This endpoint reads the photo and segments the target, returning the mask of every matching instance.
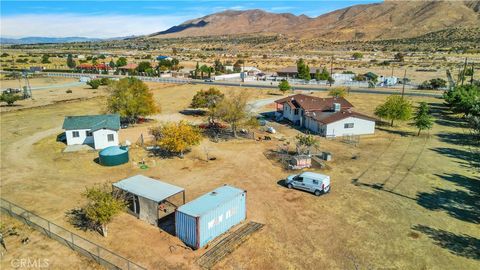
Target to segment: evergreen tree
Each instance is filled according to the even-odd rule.
[[[67,66],[72,69],[76,67],[76,63],[75,62],[73,59],[73,58],[72,54],[68,54],[67,59]]]
[[[430,115],[430,110],[428,104],[425,102],[421,102],[415,114],[414,119],[415,126],[419,129],[418,132],[417,136],[419,136],[421,131],[431,129],[433,125],[433,120],[431,116]]]

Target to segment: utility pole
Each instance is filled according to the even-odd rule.
[[[333,80],[333,63],[334,55],[332,55],[331,60],[331,67],[330,72],[330,76]],[[330,87],[332,86],[332,82],[330,79]]]
[[[465,58],[464,66],[462,76],[462,80],[461,84],[463,87],[465,76],[467,64],[467,58]]]
[[[473,80],[474,82],[473,78],[474,74],[474,64],[472,61],[471,66],[471,71],[472,71],[471,75],[470,84],[473,85]]]
[[[405,87],[406,81],[406,74],[407,70],[405,69],[403,80],[402,87],[402,91],[401,96],[403,100]]]
[[[394,74],[394,65],[392,65],[392,69],[391,76],[392,78]]]

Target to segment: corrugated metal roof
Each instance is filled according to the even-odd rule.
[[[174,195],[184,191],[184,189],[180,187],[176,186],[154,179],[141,175],[136,175],[112,184],[114,186],[128,192],[151,200],[156,202],[160,202]]]
[[[233,187],[234,186],[225,185],[199,197],[194,200],[187,203],[179,207],[177,210],[190,216],[197,217],[211,210],[216,208],[221,205],[235,197],[245,192],[246,191]]]
[[[107,129],[116,130],[120,130],[120,116],[116,114],[108,114],[104,115],[93,115],[71,116],[66,116],[63,125],[63,129],[67,130],[82,129],[91,129],[92,132],[103,128]]]

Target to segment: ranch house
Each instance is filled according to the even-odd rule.
[[[333,97],[327,98],[321,98],[300,94],[295,95],[280,99],[276,101],[277,117],[278,120],[286,119],[296,126],[307,129],[316,134],[326,137],[332,137],[358,135],[374,134],[375,130],[375,119],[366,115],[353,111],[353,105],[344,98],[337,98]]]
[[[84,115],[82,116],[66,116],[64,120],[63,127],[66,137],[67,145],[82,145],[84,144],[89,145],[96,149],[102,149],[111,146],[118,146],[119,142],[118,137],[118,132],[120,128],[120,119],[119,115]]]

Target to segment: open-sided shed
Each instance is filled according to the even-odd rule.
[[[178,206],[185,204],[185,192],[183,188],[176,186],[151,178],[141,175],[136,175],[117,182],[112,186],[125,192],[128,203],[128,207],[131,213],[140,219],[148,222],[153,225],[158,225],[158,220],[174,212]]]

